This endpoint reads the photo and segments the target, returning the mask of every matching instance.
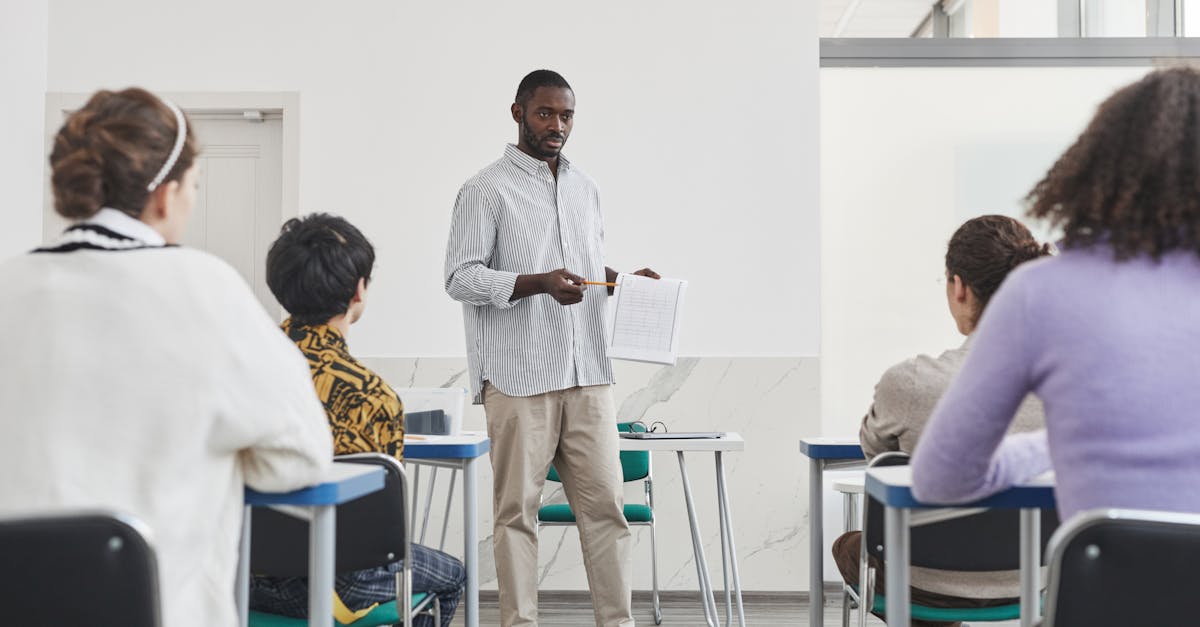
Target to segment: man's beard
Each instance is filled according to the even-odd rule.
[[[546,150],[542,149],[541,145],[544,140],[551,138],[558,138],[565,146],[566,137],[559,133],[550,132],[541,137],[537,136],[523,119],[521,126],[522,134],[526,145],[540,157],[545,158],[550,158],[557,157],[562,149]]]

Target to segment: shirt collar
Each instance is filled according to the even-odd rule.
[[[289,316],[281,325],[282,330],[295,342],[300,342],[311,336],[319,342],[319,348],[333,349],[343,353],[347,352],[347,343],[342,333],[335,328],[327,324],[311,325],[305,325],[294,322]]]
[[[530,174],[535,174],[542,170],[549,171],[549,165],[544,161],[535,158],[527,154],[521,150],[514,144],[507,144],[505,150],[506,157],[516,165]],[[570,162],[565,156],[560,153],[558,157],[559,165],[559,170],[563,171],[570,168]]]
[[[150,246],[162,246],[166,244],[164,237],[147,224],[117,209],[106,207],[99,210],[96,214],[81,223],[90,224],[102,227],[123,236],[131,238]]]

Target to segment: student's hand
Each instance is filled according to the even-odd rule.
[[[560,304],[565,306],[581,302],[584,295],[584,278],[572,273],[565,269],[559,269],[541,275],[543,292],[548,294]]]
[[[651,269],[647,268],[643,268],[633,273],[635,275],[646,277],[654,279],[661,279],[660,275]]]

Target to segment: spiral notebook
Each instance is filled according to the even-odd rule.
[[[687,282],[675,279],[655,279],[629,274],[619,274],[612,301],[613,305],[608,315],[607,351],[610,358],[673,365],[677,362],[680,331]]]

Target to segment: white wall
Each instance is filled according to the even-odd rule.
[[[828,68],[821,71],[822,342],[821,395],[823,431],[828,434],[853,434],[872,397],[874,385],[886,367],[919,353],[937,354],[962,342],[947,311],[943,283],[945,246],[954,230],[966,219],[989,212],[1023,217],[1022,199],[1084,127],[1099,103],[1117,88],[1146,74],[1147,68],[1074,68],[913,68],[875,69]],[[1050,234],[1030,224],[1044,240]]]
[[[507,111],[518,81],[530,69],[548,67],[561,71],[576,89],[579,115],[566,153],[600,182],[606,216],[609,266],[631,270],[645,265],[692,282],[682,343],[688,355],[777,356],[817,354],[819,339],[817,177],[817,3],[774,0],[749,4],[676,0],[648,3],[631,0],[539,7],[493,2],[397,2],[378,0],[341,4],[275,0],[194,2],[53,0],[50,6],[49,90],[74,92],[136,84],[160,91],[298,91],[300,95],[300,212],[326,211],[344,214],[377,243],[379,262],[369,310],[350,338],[357,352],[374,355],[453,356],[464,353],[460,309],[443,294],[441,280],[447,226],[456,190],[465,179],[496,158],[517,133]]]
[[[1004,37],[1057,37],[1057,3],[1043,0],[998,0],[998,13],[997,36]]]
[[[0,230],[0,259],[24,252],[40,244],[44,181],[44,153],[43,124],[47,75],[48,10],[43,0],[5,0],[0,6],[0,91],[0,187],[4,189],[6,207],[2,210],[4,228]]]

